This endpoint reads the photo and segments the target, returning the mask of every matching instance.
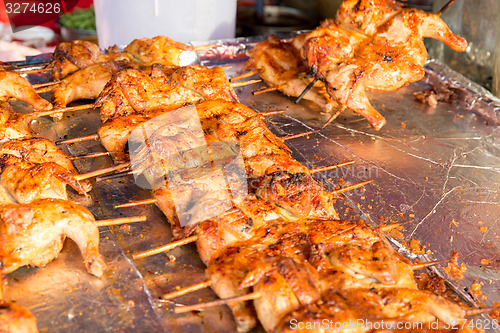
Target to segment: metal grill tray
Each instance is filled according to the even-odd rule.
[[[420,81],[394,92],[369,94],[374,106],[387,118],[387,125],[377,132],[370,128],[364,119],[348,111],[319,133],[286,142],[297,159],[309,167],[323,166],[354,159],[354,165],[314,175],[328,188],[332,188],[341,181],[349,184],[371,179],[375,181],[364,189],[347,192],[344,200],[335,204],[341,218],[364,218],[373,224],[405,222],[404,241],[419,240],[429,253],[416,256],[405,249],[400,238],[390,240],[407,257],[429,260],[448,259],[453,249],[460,253],[459,262],[465,263],[468,269],[462,281],[448,280],[449,285],[471,305],[477,304],[467,292],[475,280],[483,284],[482,291],[488,298],[480,302],[488,306],[500,301],[500,128],[493,123],[499,116],[499,101],[473,83],[433,60],[427,66],[428,82],[458,89],[458,97],[453,104],[439,103],[435,108],[416,102],[411,93],[429,88],[427,81]],[[80,253],[74,243],[68,240],[58,258],[43,268],[22,268],[8,275],[7,298],[34,311],[41,332],[152,332],[233,332],[235,327],[231,314],[226,307],[208,309],[196,314],[174,315],[172,310],[175,303],[158,299],[163,293],[204,280],[204,267],[193,244],[170,251],[177,261],[170,262],[165,253],[132,262],[131,254],[170,242],[171,234],[167,220],[154,205],[115,210],[113,204],[149,198],[151,193],[134,185],[132,176],[95,184],[91,199],[73,195],[74,200],[85,205],[100,219],[144,214],[148,216],[148,222],[131,224],[128,232],[117,226],[100,228],[101,240],[100,249],[108,265],[105,275],[98,279],[86,273]],[[278,135],[294,134],[321,127],[329,117],[305,102],[295,105],[293,100],[276,92],[255,96],[250,93],[260,85],[255,85],[236,89],[242,102],[257,111],[286,110],[284,114],[267,117],[270,128]],[[54,140],[95,134],[100,123],[97,109],[67,113],[61,122],[55,123],[48,119],[42,119],[34,126],[41,136]],[[225,40],[222,46],[199,54],[201,64],[209,65],[231,65],[226,71],[229,77],[239,74],[245,58],[245,51],[261,38]],[[206,289],[175,299],[181,305],[216,299],[214,293]],[[76,168],[84,172],[110,165],[112,161],[106,157],[76,161]],[[99,142],[87,141],[67,146],[69,154],[104,151]],[[39,82],[48,79],[42,75],[29,75],[30,82]],[[27,109],[20,103],[14,103],[17,110]],[[482,258],[492,263],[485,266],[480,263]],[[447,278],[440,267],[435,272]]]

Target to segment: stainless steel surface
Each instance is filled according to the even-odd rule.
[[[429,87],[425,82],[418,82],[392,93],[370,94],[374,105],[387,119],[387,125],[378,132],[371,129],[365,120],[353,113],[345,112],[332,124],[319,133],[287,141],[297,159],[312,168],[354,159],[356,164],[315,175],[329,188],[342,181],[348,184],[370,179],[375,181],[364,189],[349,192],[336,206],[342,218],[364,218],[376,225],[380,223],[409,222],[404,225],[403,239],[392,239],[393,244],[409,257],[432,260],[448,259],[452,250],[460,252],[459,262],[467,264],[468,271],[462,281],[448,280],[451,286],[469,302],[474,303],[466,291],[476,279],[483,284],[482,289],[488,299],[479,301],[487,306],[500,301],[500,129],[469,110],[476,105],[486,109],[499,101],[488,100],[463,78],[453,80],[432,71],[432,67],[445,70],[432,63],[429,68],[432,77],[442,83],[466,87],[459,98],[476,103],[439,104],[434,108],[415,102],[412,93]],[[233,332],[234,324],[227,308],[219,307],[192,314],[174,315],[172,309],[175,303],[159,300],[159,295],[204,280],[204,266],[198,258],[193,244],[170,251],[177,261],[171,262],[166,253],[135,261],[130,258],[133,253],[159,246],[170,241],[171,234],[167,222],[156,207],[148,206],[114,210],[113,204],[151,197],[149,193],[133,184],[131,177],[97,183],[90,200],[74,195],[75,199],[88,205],[98,219],[143,214],[148,214],[148,222],[131,224],[129,232],[117,226],[101,228],[101,249],[109,268],[101,280],[85,273],[81,257],[75,245],[68,240],[60,257],[43,268],[22,268],[8,276],[7,298],[27,307],[35,313],[41,332],[93,331],[98,332]],[[305,103],[295,105],[291,99],[276,92],[261,95],[257,98],[250,94],[261,85],[236,88],[242,102],[259,111],[286,110],[285,114],[268,117],[270,128],[279,135],[293,134],[320,127],[329,117]],[[68,115],[58,124],[45,119],[36,126],[43,136],[53,139],[94,134],[99,124],[97,111],[87,110]],[[229,46],[203,52],[201,62],[205,64],[231,64],[227,72],[229,77],[239,74],[242,64],[242,48],[248,45],[249,40],[228,41]],[[207,289],[174,299],[180,304],[188,304],[215,299],[215,295]],[[104,150],[98,142],[88,141],[68,146],[70,154]],[[109,159],[101,157],[76,163],[81,172],[92,170],[111,163]],[[410,253],[401,243],[419,240],[429,253],[417,256]],[[446,277],[442,269],[438,267],[437,272]],[[492,263],[483,265],[482,258]]]

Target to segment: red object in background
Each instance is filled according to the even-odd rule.
[[[30,16],[22,15],[11,16],[10,22],[7,14],[5,5],[4,0],[0,0],[0,21],[7,24],[11,23],[13,27],[17,27],[27,25],[33,25],[32,18],[30,21]],[[89,7],[93,4],[93,0],[66,0],[65,3],[69,6],[74,7],[66,11],[70,12],[74,10],[74,8],[82,8],[84,9]],[[46,16],[49,20],[38,25],[44,26],[50,28],[56,32],[59,32],[59,28],[58,28],[56,23],[58,18],[50,19],[50,15]],[[6,0],[9,2],[18,2],[39,3],[44,1],[32,1],[28,0],[18,1]],[[46,14],[37,14],[38,17],[42,17]],[[63,14],[63,11],[60,13]]]

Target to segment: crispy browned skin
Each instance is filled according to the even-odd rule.
[[[241,70],[245,71],[255,69],[268,86],[273,87],[278,87],[278,90],[288,96],[297,97],[302,93],[312,80],[312,78],[305,78],[308,74],[306,68],[300,59],[300,53],[292,44],[283,42],[272,34],[267,40],[260,43],[253,47],[249,55],[249,59]],[[303,96],[303,99],[308,100],[318,105],[323,111],[328,112],[336,105],[327,93],[323,82],[319,81]]]
[[[236,96],[227,79],[221,67],[212,68],[196,65],[190,65],[173,69],[154,66],[150,75],[137,70],[126,70],[118,72],[106,85],[96,102],[96,106],[101,106],[101,118],[103,123],[112,118],[134,114],[143,114],[159,109],[171,110],[189,104],[195,104],[207,100],[220,99],[228,101],[233,100]]]
[[[168,37],[164,36],[159,36],[149,39],[146,38],[133,40],[123,51],[128,54],[141,65],[151,65],[155,63],[165,65],[172,65],[179,66],[181,53],[185,51],[195,51],[192,47],[175,41]]]
[[[391,91],[399,88],[408,83],[420,80],[424,74],[423,66],[428,57],[423,41],[423,37],[431,37],[442,41],[455,50],[464,51],[467,45],[465,40],[453,34],[442,20],[436,15],[413,9],[405,9],[389,14],[372,15],[384,21],[376,23],[376,33],[369,37],[357,41],[353,45],[350,38],[339,39],[337,35],[356,34],[347,31],[335,22],[330,22],[314,31],[303,40],[302,55],[308,65],[319,78],[327,82],[327,90],[331,97],[341,105],[345,106],[365,117],[373,128],[379,130],[385,123],[385,119],[371,105],[365,92],[366,90],[379,91]],[[350,16],[344,24],[352,23],[354,19]],[[361,33],[365,28],[371,31],[371,27],[361,27]],[[358,10],[372,16],[367,10]],[[335,33],[326,33],[325,29],[334,31]],[[380,8],[371,8],[375,13]],[[386,4],[394,1],[381,1]],[[345,54],[345,49],[352,51]],[[379,10],[385,12],[385,7]]]
[[[35,109],[44,111],[52,109],[52,104],[39,96],[29,82],[18,74],[10,71],[0,70],[0,101],[6,101],[10,98],[15,98],[23,101],[33,106]]]
[[[63,151],[48,140],[37,138],[29,138],[27,139],[11,140],[4,143],[0,150],[0,171],[2,184],[7,187],[13,196],[21,203],[28,203],[38,198],[49,198],[53,197],[67,200],[66,185],[69,185],[82,194],[91,190],[91,183],[87,180],[77,182],[74,177],[78,173]]]
[[[84,258],[85,267],[89,273],[99,277],[102,276],[105,266],[99,252],[99,232],[92,214],[84,207],[66,200],[52,199],[41,199],[28,204],[9,204],[0,206],[0,259],[3,263],[3,273],[9,273],[23,266],[29,265],[34,266],[44,266],[57,257],[62,248],[66,237],[72,239],[78,246]]]
[[[93,99],[97,98],[103,89],[107,82],[111,79],[112,75],[123,69],[133,67],[133,64],[127,61],[107,61],[93,64],[83,68],[65,77],[53,91],[51,97],[55,107],[64,107],[73,101],[83,99]]]
[[[54,80],[60,80],[79,70],[98,63],[113,61],[125,61],[139,65],[150,65],[154,64],[171,65],[179,66],[181,53],[185,51],[194,51],[191,47],[174,41],[168,37],[162,36],[158,36],[150,39],[137,39],[133,41],[121,52],[115,47],[108,48],[106,53],[101,53],[97,45],[88,41],[78,40],[58,44],[54,52],[51,62],[52,66],[52,76]]]

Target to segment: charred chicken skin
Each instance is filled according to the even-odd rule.
[[[2,272],[6,274],[26,265],[41,267],[45,265],[56,258],[61,250],[66,237],[72,239],[79,247],[83,257],[86,269],[89,273],[98,277],[102,276],[105,266],[99,252],[99,232],[92,214],[84,207],[65,200],[53,199],[38,199],[29,204],[7,204],[0,207],[0,259],[3,264]]]
[[[77,175],[77,171],[62,150],[46,139],[32,138],[27,139],[11,140],[6,142],[0,148],[0,179],[2,183],[18,201],[20,203],[28,203],[39,198],[52,198],[67,199],[66,185],[69,185],[82,195],[91,190],[91,183],[87,180],[79,182],[75,180],[74,176]]]

